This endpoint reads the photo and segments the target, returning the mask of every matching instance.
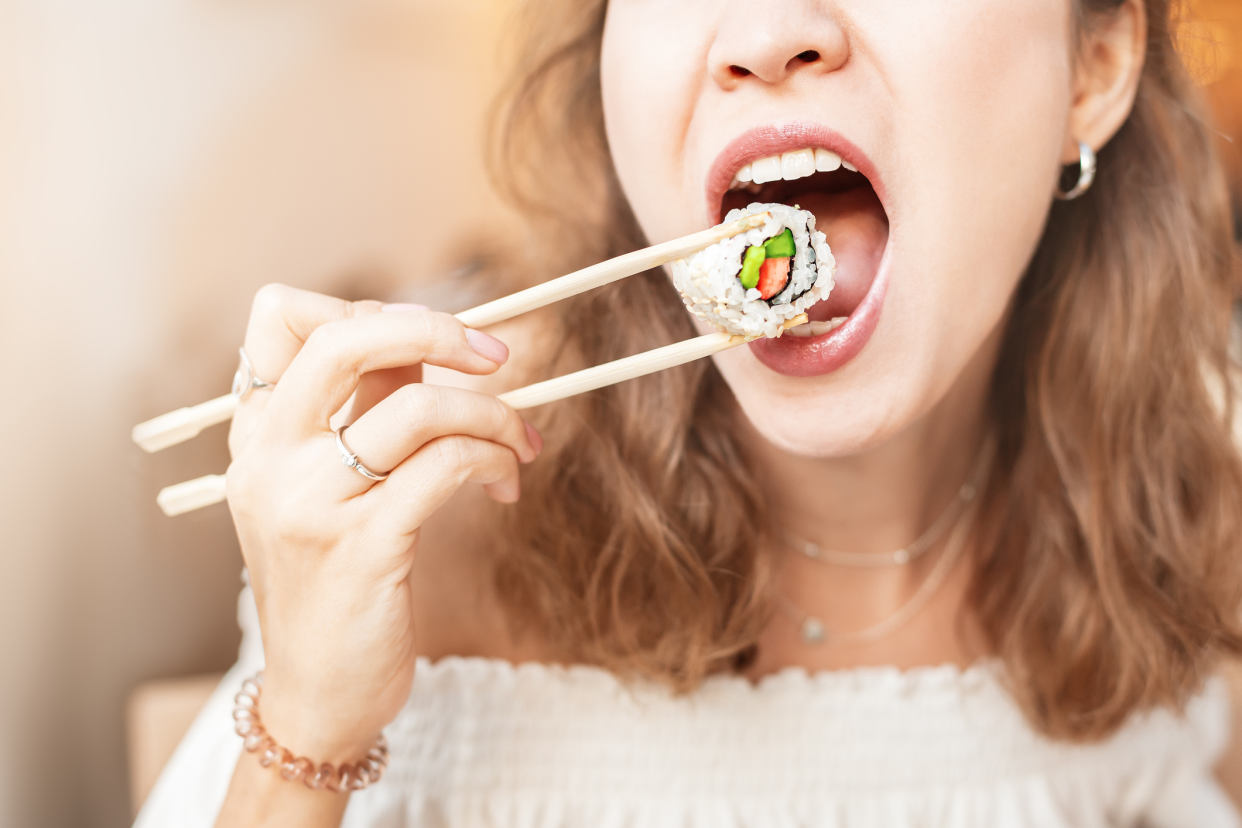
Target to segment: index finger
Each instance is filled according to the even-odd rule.
[[[326,429],[330,418],[355,391],[363,375],[380,370],[426,363],[467,373],[486,374],[494,372],[507,358],[507,347],[490,336],[464,327],[457,319],[441,312],[369,314],[362,318],[340,320],[320,326],[309,337],[270,396],[266,410],[269,415],[285,424],[286,433],[317,433]]]
[[[331,322],[378,313],[383,305],[377,301],[352,302],[280,284],[269,284],[258,291],[253,302],[244,343],[256,375],[267,382],[275,384],[281,379],[312,333],[320,327]]]

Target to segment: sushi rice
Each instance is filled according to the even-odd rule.
[[[835,261],[823,233],[815,229],[815,218],[812,213],[782,204],[753,203],[744,209],[733,210],[725,218],[726,222],[767,211],[772,216],[764,225],[718,243],[672,263],[673,282],[691,313],[721,331],[750,338],[780,336],[784,331],[783,324],[804,312],[812,305],[828,296],[834,285]],[[747,248],[762,245],[788,229],[792,232],[796,253],[792,258],[788,282],[780,293],[765,301],[756,288],[744,288],[740,277]]]

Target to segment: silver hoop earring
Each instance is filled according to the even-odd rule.
[[[1095,179],[1097,168],[1097,157],[1095,152],[1087,143],[1079,142],[1080,156],[1080,171],[1078,181],[1074,187],[1067,192],[1061,190],[1059,180],[1054,194],[1058,200],[1069,201],[1076,199],[1088,190],[1092,185]]]

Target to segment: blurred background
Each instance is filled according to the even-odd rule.
[[[444,276],[489,253],[473,240],[478,223],[505,231],[514,223],[489,190],[481,162],[483,115],[499,80],[505,0],[234,0],[0,0],[0,436],[0,566],[0,826],[124,826],[173,741],[151,721],[189,722],[207,678],[232,664],[239,638],[234,619],[241,561],[225,506],[172,519],[161,516],[153,500],[160,487],[226,468],[225,427],[157,455],[145,455],[128,440],[135,422],[227,391],[253,291],[272,280],[353,298],[400,298],[454,304],[436,291]],[[1197,0],[1182,39],[1189,59],[1214,104],[1238,203],[1242,206],[1242,154],[1229,136],[1242,137],[1242,1]]]

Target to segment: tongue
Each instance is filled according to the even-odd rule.
[[[809,192],[800,194],[797,199],[800,207],[816,215],[816,227],[824,233],[836,261],[835,284],[829,298],[811,307],[808,312],[811,321],[827,321],[833,318],[848,316],[864,298],[876,276],[888,237],[888,219],[873,189],[864,186],[840,193]]]

